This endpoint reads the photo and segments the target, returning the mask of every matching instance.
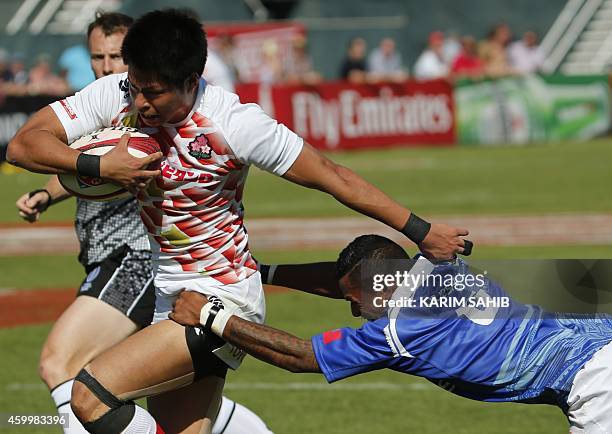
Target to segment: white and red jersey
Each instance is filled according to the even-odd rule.
[[[114,126],[136,127],[156,138],[165,154],[161,164],[162,175],[137,197],[141,205],[141,216],[150,236],[156,270],[156,286],[163,291],[165,287],[172,287],[172,282],[194,278],[209,280],[210,285],[226,285],[241,282],[256,271],[256,265],[249,251],[247,233],[244,226],[242,196],[248,170],[251,164],[280,176],[288,170],[297,158],[303,146],[302,139],[286,127],[269,117],[255,104],[241,104],[236,95],[200,80],[198,94],[191,113],[181,122],[152,129],[141,123],[130,96],[127,73],[103,77],[74,95],[50,105],[65,128],[69,142],[100,128]]]

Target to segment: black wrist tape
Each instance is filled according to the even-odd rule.
[[[413,213],[411,213],[409,218],[405,226],[401,231],[406,236],[417,245],[421,243],[427,235],[431,227],[430,223],[422,219]]]
[[[100,178],[100,156],[81,153],[77,159],[76,166],[78,175],[81,175],[91,177]]]
[[[43,212],[47,209],[52,202],[52,198],[50,192],[46,189],[38,189],[32,191],[28,193],[28,197],[31,198],[35,195],[42,192],[46,193],[48,197],[48,199],[46,203],[43,207],[39,208],[39,211]]]
[[[473,242],[472,242],[468,240],[464,240],[464,250],[462,254],[462,255],[467,256],[471,255],[473,247]]]
[[[204,327],[205,330],[210,331],[215,318],[217,314],[221,309],[219,306],[215,305],[210,308],[210,309],[208,318]]]
[[[261,275],[261,280],[263,284],[268,283],[269,274],[270,270],[270,265],[260,263],[259,266],[259,271]]]

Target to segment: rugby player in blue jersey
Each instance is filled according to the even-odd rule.
[[[482,274],[476,276],[461,259],[433,264],[419,254],[412,262],[400,246],[381,236],[367,235],[357,238],[344,249],[336,263],[324,263],[263,267],[262,272],[267,282],[333,298],[343,298],[350,302],[353,315],[365,317],[368,321],[360,329],[342,328],[314,336],[311,340],[304,340],[279,330],[244,320],[197,293],[185,291],[177,301],[171,318],[180,323],[204,327],[261,360],[293,372],[321,372],[331,382],[366,372],[385,368],[425,378],[453,393],[480,401],[552,404],[561,408],[568,417],[571,433],[612,433],[612,337],[612,319],[607,316],[588,316],[546,312],[539,306],[522,304],[510,298],[500,286]],[[373,264],[378,264],[391,279],[380,287]],[[409,270],[397,270],[398,260],[402,260]],[[405,279],[391,284],[394,275]]]

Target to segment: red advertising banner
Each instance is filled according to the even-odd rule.
[[[396,145],[450,145],[456,142],[453,92],[451,84],[442,80],[424,82],[410,81],[402,83],[392,83],[357,85],[341,82],[328,82],[313,86],[286,86],[282,85],[267,87],[257,84],[244,84],[236,87],[242,102],[258,102],[267,113],[293,130],[314,146],[321,149],[350,149],[380,147]]]

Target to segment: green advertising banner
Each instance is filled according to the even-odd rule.
[[[566,76],[554,75],[550,76],[530,75],[518,77],[509,77],[496,80],[478,81],[461,81],[456,84],[454,92],[456,106],[457,134],[458,142],[462,144],[521,144],[534,142],[555,141],[571,139],[586,140],[607,132],[610,126],[609,88],[607,76]]]

